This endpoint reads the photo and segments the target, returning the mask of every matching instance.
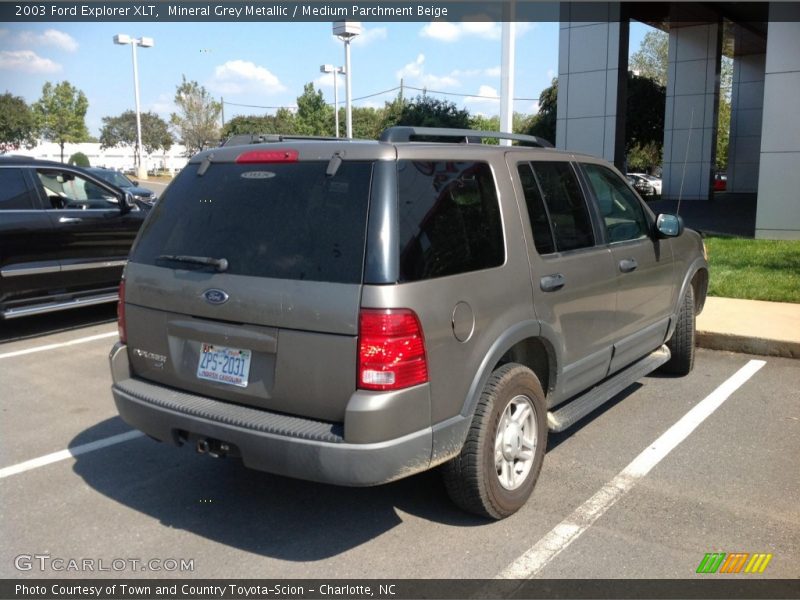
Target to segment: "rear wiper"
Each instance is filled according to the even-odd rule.
[[[169,260],[174,261],[209,266],[213,266],[217,272],[223,272],[227,270],[228,266],[228,261],[224,258],[219,258],[197,256],[181,255],[170,255],[164,254],[157,257],[160,260]]]

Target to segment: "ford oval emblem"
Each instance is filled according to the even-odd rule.
[[[215,305],[220,305],[224,303],[229,299],[229,295],[225,291],[218,289],[210,289],[205,291],[202,295],[208,303]]]

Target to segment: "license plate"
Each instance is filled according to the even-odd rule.
[[[247,387],[251,356],[251,350],[232,348],[203,343],[201,347],[200,357],[196,374],[198,378],[241,387]]]

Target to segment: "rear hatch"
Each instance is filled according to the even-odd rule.
[[[356,386],[357,336],[370,191],[373,161],[300,160],[297,150],[282,148],[264,150],[227,148],[216,153],[227,155],[228,161],[194,159],[167,189],[142,229],[127,266],[125,300],[129,358],[135,376],[218,399],[333,422],[343,422],[346,405]]]

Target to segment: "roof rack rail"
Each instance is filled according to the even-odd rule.
[[[480,144],[482,139],[489,138],[507,139],[520,142],[522,144],[545,148],[553,148],[553,144],[543,138],[536,136],[501,132],[472,130],[468,129],[438,128],[406,126],[394,126],[383,131],[378,139],[382,142],[409,142],[416,137],[456,138],[467,144],[474,143]]]
[[[277,143],[289,140],[314,140],[337,141],[349,141],[345,138],[339,138],[328,136],[306,136],[287,134],[277,134],[271,133],[269,134],[238,134],[230,137],[223,141],[220,145],[225,146],[246,145],[264,143]]]

